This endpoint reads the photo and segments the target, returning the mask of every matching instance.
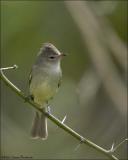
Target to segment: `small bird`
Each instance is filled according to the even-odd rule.
[[[48,101],[53,98],[57,91],[60,86],[62,75],[60,64],[62,57],[66,55],[62,53],[52,44],[50,43],[44,43],[37,56],[37,57],[36,61],[31,70],[29,81],[29,86],[30,96],[33,101],[40,105],[40,106],[44,111],[48,111],[47,110]],[[43,140],[47,139],[48,135],[47,124],[47,120],[46,116],[42,113],[35,112],[35,116],[32,124],[32,128],[31,133],[32,138],[40,138]]]

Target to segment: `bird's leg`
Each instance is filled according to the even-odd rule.
[[[25,97],[25,101],[24,102],[30,101],[30,100],[34,101],[34,96],[33,95],[29,95]]]

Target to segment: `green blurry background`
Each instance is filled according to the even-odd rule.
[[[62,63],[63,75],[63,80],[59,92],[51,103],[52,107],[51,112],[61,120],[67,114],[66,124],[83,136],[89,139],[95,143],[107,149],[109,149],[114,141],[117,144],[127,137],[127,115],[121,112],[111,99],[111,97],[104,88],[104,84],[98,75],[97,70],[93,64],[89,51],[88,44],[86,46],[81,31],[74,20],[67,6],[69,2],[59,1],[1,1],[1,66],[4,67],[16,64],[20,67],[16,70],[7,71],[6,76],[28,96],[28,79],[31,67],[41,46],[45,42],[51,42],[61,51],[68,54],[64,59]],[[47,141],[37,140],[31,139],[29,133],[33,116],[33,109],[25,102],[1,82],[1,154],[7,156],[19,156],[32,157],[36,159],[101,159],[105,159],[102,155],[89,147],[85,145],[81,145],[76,151],[75,149],[79,142],[67,133],[48,120],[48,124],[49,136]],[[88,5],[99,17],[106,18],[117,33],[122,41],[126,44],[127,38],[127,2],[125,1],[102,1],[91,1]],[[126,86],[126,73],[115,57],[111,56],[112,61],[118,71],[124,85]],[[121,159],[126,159],[126,145],[125,144],[114,153]],[[124,105],[126,106],[126,101],[122,101],[122,105],[120,108]],[[87,22],[83,15],[83,21]],[[107,52],[111,55],[111,51]]]

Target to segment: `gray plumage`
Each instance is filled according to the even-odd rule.
[[[41,114],[37,112],[35,112],[35,116],[34,117],[31,131],[31,135],[33,139],[36,139],[40,137],[40,138],[44,140],[47,139],[48,135],[47,124],[47,119],[43,114],[39,115]]]

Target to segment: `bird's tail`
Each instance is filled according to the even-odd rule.
[[[43,140],[46,140],[48,136],[47,124],[47,120],[46,116],[42,113],[41,115],[37,112],[36,111],[35,116],[32,124],[31,135],[31,136],[33,139],[40,138]]]

